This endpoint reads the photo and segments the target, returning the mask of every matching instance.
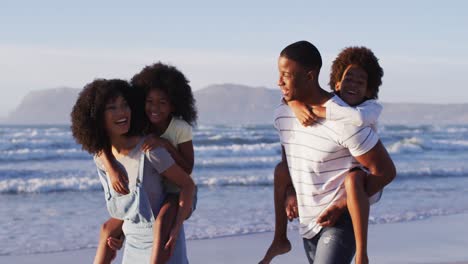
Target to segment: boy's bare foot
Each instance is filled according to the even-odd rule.
[[[263,259],[258,263],[260,264],[269,264],[273,258],[279,255],[284,254],[290,251],[291,249],[291,245],[289,239],[284,239],[286,240],[273,240],[273,241],[266,253],[266,254]]]

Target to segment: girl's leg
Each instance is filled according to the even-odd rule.
[[[158,214],[153,227],[154,239],[151,259],[150,263],[154,264],[158,264],[165,263],[169,260],[170,256],[170,251],[164,249],[166,242],[168,241],[171,230],[176,218],[178,209],[178,204],[179,198],[177,194],[168,194]]]
[[[270,263],[275,256],[283,254],[288,252],[291,250],[291,246],[290,242],[287,237],[287,218],[285,210],[285,202],[286,190],[288,186],[292,184],[290,178],[288,177],[289,173],[287,163],[281,162],[276,165],[274,173],[274,196],[275,218],[275,229],[274,238],[272,243],[268,249],[263,259],[258,264],[266,264]]]
[[[368,264],[367,245],[368,224],[369,214],[369,199],[367,194],[365,191],[365,182],[367,174],[363,171],[358,169],[349,172],[345,179],[345,185],[347,196],[347,205],[352,221],[356,243],[356,264]]]
[[[115,257],[116,251],[112,250],[107,244],[107,239],[110,237],[120,238],[123,234],[122,227],[123,221],[115,218],[110,218],[101,226],[99,242],[94,261],[94,264],[106,264],[111,262]]]

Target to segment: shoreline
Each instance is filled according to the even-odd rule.
[[[468,252],[465,248],[468,244],[468,232],[466,228],[468,221],[468,213],[462,214],[438,216],[416,221],[369,225],[369,259],[371,263],[405,263],[420,264],[425,263],[468,264]],[[263,256],[273,237],[273,232],[259,233],[231,236],[209,239],[187,240],[188,256],[190,263],[257,263]],[[0,263],[28,264],[33,263],[63,263],[72,264],[91,263],[95,252],[94,248],[60,252],[31,254],[33,255],[22,255],[0,256]],[[292,250],[288,253],[275,258],[271,263],[307,263],[306,258],[298,231],[294,230],[287,233],[292,245]],[[121,255],[112,263],[120,263]]]

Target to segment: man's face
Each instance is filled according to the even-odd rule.
[[[357,105],[361,103],[366,99],[367,93],[367,82],[368,76],[366,71],[360,67],[355,65],[351,65],[346,68],[343,74],[341,81],[336,84],[336,90],[339,94],[342,99],[348,104],[352,106]]]
[[[282,91],[283,97],[286,101],[296,100],[301,99],[307,86],[307,73],[303,67],[302,67],[296,62],[285,57],[280,56],[278,60],[278,64],[279,76],[278,85]]]

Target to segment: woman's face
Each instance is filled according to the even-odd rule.
[[[146,97],[145,104],[145,112],[148,118],[153,125],[161,124],[168,121],[172,115],[173,107],[168,96],[163,90],[153,89],[149,91]]]
[[[105,128],[109,136],[120,136],[127,133],[130,129],[131,115],[131,110],[129,106],[123,96],[120,95],[115,98],[108,101],[105,106],[104,115]]]

